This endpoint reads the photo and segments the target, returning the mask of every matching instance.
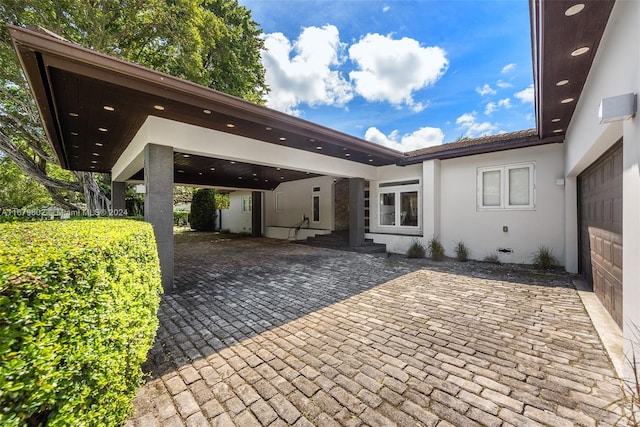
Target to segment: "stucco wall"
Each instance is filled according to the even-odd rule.
[[[282,183],[273,191],[264,193],[265,215],[265,226],[292,227],[300,223],[304,215],[312,220],[312,194],[320,194],[320,222],[310,221],[309,227],[312,228],[333,230],[334,218],[333,188],[334,178],[325,176],[295,181]],[[278,193],[281,193],[282,211],[276,211],[276,198]],[[313,187],[320,187],[320,193],[313,193]]]
[[[251,197],[252,191],[235,191],[230,194],[230,202],[229,209],[223,210],[221,215],[222,219],[222,228],[235,233],[246,232],[251,232],[252,223],[251,218],[251,212],[242,212],[242,197]]]
[[[440,161],[440,179],[441,183],[440,206],[440,238],[448,256],[454,256],[454,247],[458,241],[463,241],[470,250],[470,258],[481,259],[501,248],[513,249],[512,253],[499,254],[502,262],[517,263],[531,263],[531,257],[538,248],[543,245],[552,249],[554,255],[561,263],[564,259],[564,187],[557,185],[556,180],[563,178],[563,148],[561,144],[546,145]],[[535,162],[535,210],[478,210],[477,205],[477,171],[479,167],[501,166],[523,162]],[[508,232],[503,231],[504,226],[508,227]]]
[[[568,130],[565,143],[566,149],[566,172],[569,177],[575,177],[619,139],[623,137],[623,298],[623,329],[625,350],[628,354],[633,337],[633,331],[640,323],[640,310],[636,307],[640,297],[640,265],[638,261],[640,254],[640,121],[637,116],[629,120],[607,124],[599,124],[598,109],[601,99],[628,93],[640,93],[640,1],[617,1],[614,7],[599,47],[592,67]],[[567,244],[570,255],[568,261],[577,266],[577,240],[574,236],[577,225],[577,214],[575,210],[567,214]],[[575,200],[576,189],[574,185],[567,197],[568,202]]]

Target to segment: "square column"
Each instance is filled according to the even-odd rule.
[[[365,239],[365,223],[364,182],[364,178],[349,178],[349,245],[352,247],[358,247],[363,246]]]
[[[126,183],[122,182],[112,181],[111,186],[111,209],[110,216],[122,217],[126,216],[126,206],[125,197]]]
[[[173,148],[168,146],[162,146],[154,144],[147,144],[144,149],[144,180],[146,191],[144,201],[144,220],[152,224],[156,240],[162,276],[162,288],[167,292],[173,288],[174,268],[173,216],[173,176],[174,170],[173,159]]]
[[[252,199],[252,210],[251,214],[252,232],[252,237],[263,237],[262,222],[262,193],[259,191],[253,191],[251,195]]]

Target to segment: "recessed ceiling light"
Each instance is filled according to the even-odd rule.
[[[315,142],[316,140],[312,138],[311,140],[310,138],[310,142]]]
[[[103,143],[97,142],[94,144],[99,147],[102,147],[103,145]]]
[[[346,153],[345,156],[348,157],[352,154],[349,153]]]
[[[270,127],[266,127],[264,128],[268,131],[271,131],[273,129]]]
[[[242,176],[238,176],[238,178],[240,181],[243,177]]]
[[[165,110],[165,107],[161,105],[154,105],[153,108],[159,111],[161,111]]]
[[[203,173],[201,172],[199,172],[198,175],[203,175]]]
[[[211,171],[215,171],[216,169],[213,167],[210,168]]]
[[[77,145],[72,145],[72,148],[76,149],[80,147]]]
[[[322,150],[322,147],[321,146],[317,146],[316,149],[318,150]]]
[[[267,179],[265,179],[264,182],[269,182],[269,180]]]
[[[280,137],[279,140],[282,141],[286,141],[286,137]]]
[[[105,128],[101,127],[97,129],[102,132],[106,132],[109,131]]]
[[[179,170],[181,169],[177,170],[177,172],[182,173],[184,173],[184,170]]]
[[[211,110],[205,109],[204,108],[203,113],[207,114],[211,114],[212,113]]]
[[[279,167],[277,168],[275,169],[279,171],[282,169]]]
[[[552,132],[556,133],[560,133],[563,132],[563,129],[557,129]]]
[[[69,112],[69,116],[74,117],[78,117],[79,115],[78,113],[74,112]]]
[[[253,173],[252,176],[257,176],[257,174],[255,173]]]
[[[257,178],[253,178],[253,181],[259,181],[259,179]]]
[[[561,80],[556,83],[556,86],[563,86],[569,83],[569,80],[563,79],[565,80]]]
[[[311,174],[309,173],[311,172],[306,172],[307,175]]]
[[[571,53],[571,56],[579,56],[589,51],[589,47],[582,47],[575,50]]]
[[[343,147],[343,151],[346,151],[348,149],[345,147]]]
[[[109,111],[114,111],[115,109],[115,107],[108,105],[104,105],[103,108],[104,110]]]
[[[183,154],[184,159],[185,158],[189,158],[191,156],[188,154]]]
[[[566,98],[560,101],[560,102],[564,104],[570,103],[574,101],[574,98]]]
[[[369,162],[373,162],[373,159],[369,159]]]
[[[557,118],[555,118],[551,120],[552,123],[556,123],[561,121],[561,119]]]
[[[228,128],[234,128],[235,126],[235,125],[231,123],[227,123],[226,126]]]
[[[575,15],[583,10],[585,6],[583,3],[579,3],[570,7],[565,11],[565,15],[567,16],[571,16]]]
[[[91,154],[94,156],[98,156],[101,154],[94,152]]]
[[[96,160],[92,160],[91,162],[92,164],[96,164],[99,162]]]
[[[231,161],[228,163],[232,164],[236,164],[236,162],[235,161]]]
[[[97,168],[93,165],[89,167],[92,169],[93,169]]]
[[[78,132],[71,132],[71,135],[76,136],[78,135]]]
[[[283,180],[284,178],[284,176],[281,176],[280,179]]]

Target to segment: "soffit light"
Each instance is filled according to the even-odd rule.
[[[228,128],[234,128],[235,126],[235,125],[231,123],[227,123],[226,126]]]
[[[561,121],[561,119],[557,118],[555,118],[551,120],[552,123],[556,123]]]
[[[209,169],[212,171],[213,171],[217,170],[213,167]]]
[[[563,132],[563,129],[557,129],[552,132],[556,133],[560,133]]]
[[[279,140],[282,141],[286,141],[286,137],[280,137]]]
[[[165,110],[165,107],[161,105],[157,104],[158,105],[154,105],[153,108],[159,111],[161,111]]]
[[[317,146],[316,149],[318,150],[322,150],[322,147],[321,146]]]
[[[102,132],[106,132],[109,131],[105,128],[101,127],[97,129]]]
[[[69,112],[69,116],[74,117],[78,117],[79,115],[78,113],[74,112]]]
[[[563,105],[564,104],[570,103],[574,101],[574,98],[566,98],[560,101]]]
[[[94,144],[99,147],[102,147],[103,145],[103,143],[97,142]]]
[[[96,152],[93,152],[92,155],[95,156],[99,156],[100,154]]]
[[[204,108],[203,113],[207,114],[211,114],[212,113],[211,110],[205,109]]]
[[[575,50],[571,53],[571,56],[579,56],[584,54],[589,51],[589,47],[588,47],[584,46],[586,47],[581,47]]]
[[[561,80],[556,83],[556,86],[563,86],[569,83],[569,80],[568,80],[564,79],[566,80]]]
[[[236,162],[235,161],[231,161],[228,163],[232,164],[236,164]]]
[[[115,111],[115,107],[108,105],[104,105],[103,108],[104,110],[109,111]]]
[[[565,16],[571,16],[575,15],[579,13],[584,9],[585,5],[586,4],[580,3],[578,3],[568,8],[565,12]]]
[[[185,158],[189,158],[191,156],[188,154],[183,154],[184,159]]]
[[[184,173],[184,170],[179,169],[178,171],[177,169],[177,172],[182,173]]]
[[[71,133],[70,131],[71,135],[76,136],[78,136],[78,132],[76,132],[72,131]]]
[[[271,131],[273,129],[270,127],[266,127],[264,128],[268,131]]]

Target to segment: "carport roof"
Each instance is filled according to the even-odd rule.
[[[402,153],[214,90],[85,48],[41,29],[29,29],[8,25],[13,42],[37,103],[46,132],[63,167],[72,170],[102,172],[109,172],[148,116],[155,116],[266,142],[373,166],[393,164],[402,157]],[[188,172],[192,167],[191,162],[202,160],[195,156],[181,156],[181,170]],[[231,176],[237,176],[239,172],[230,170]]]

